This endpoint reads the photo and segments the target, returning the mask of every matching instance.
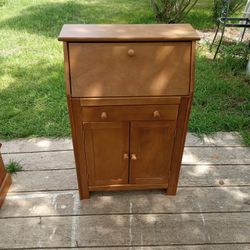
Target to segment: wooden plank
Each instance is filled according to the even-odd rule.
[[[110,214],[160,213],[185,213],[218,212],[250,212],[249,199],[250,201],[250,191],[249,187],[219,187],[215,188],[207,187],[202,188],[179,188],[175,197],[165,195],[163,191],[159,190],[152,191],[114,192],[96,192],[92,194],[90,199],[83,202],[79,200],[77,191],[46,192],[9,194],[7,197],[4,205],[0,211],[0,218],[13,217],[45,216],[66,215]]]
[[[32,138],[18,139],[7,141],[1,141],[3,145],[2,146],[2,153],[15,153],[34,152],[54,151],[56,150],[72,150],[73,147],[71,138],[55,139],[44,137],[40,137],[38,138]]]
[[[184,41],[199,40],[200,37],[190,24],[128,24],[64,24],[62,29],[58,38],[59,41]]]
[[[35,138],[19,139],[8,141],[1,141],[3,145],[2,148],[2,153],[14,153],[35,152],[61,150],[73,150],[71,138],[55,139],[43,137],[41,138]],[[196,136],[189,132],[186,139],[186,146],[200,146],[204,147],[209,146],[243,146],[241,137],[240,137],[239,133],[235,132],[220,132],[212,135],[206,136],[206,135],[201,138]]]
[[[250,181],[250,177],[249,173],[250,165],[193,165],[187,166],[182,167],[180,179],[179,183],[179,187],[184,186],[190,187],[195,186],[221,186],[220,181],[222,180],[226,186],[249,185]],[[20,172],[14,175],[13,176],[13,183],[9,191],[12,192],[40,191],[51,190],[68,190],[77,189],[76,180],[76,173],[75,169],[70,169],[66,170],[44,171],[28,171]]]
[[[139,245],[149,246],[181,244],[185,244],[242,243],[249,243],[250,233],[249,229],[250,227],[249,213],[220,213],[218,214],[214,213],[212,214],[164,214],[158,215],[154,214],[138,215],[106,215],[84,216],[49,217],[33,218],[29,218],[1,219],[0,236],[1,234],[0,248],[27,248],[31,247],[35,248],[46,247],[81,247],[98,246],[102,247],[107,246],[120,246]]]
[[[75,163],[74,158],[73,151],[61,151],[57,152],[43,152],[29,153],[11,154],[7,154],[3,155],[4,161],[6,165],[10,160],[14,160],[20,163],[25,171],[28,170],[28,171],[33,170],[31,171],[58,169],[62,169],[75,168]]]
[[[184,154],[182,164],[250,164],[250,148],[244,147],[186,147],[184,150]],[[2,156],[6,165],[10,160],[14,160],[20,162],[23,166],[23,170],[38,170],[61,169],[74,168],[75,166],[74,160],[73,151],[65,151],[61,152],[44,152],[32,153],[10,154],[6,154]]]
[[[147,247],[116,247],[118,246],[112,247],[113,246],[105,247],[91,248],[91,250],[107,250],[111,249],[124,250],[174,250],[223,250],[249,250],[250,248],[250,244],[222,244],[214,245],[216,244],[212,244],[210,245],[195,245],[183,246],[185,245],[180,246],[174,245],[176,246],[165,246],[151,247],[153,246]],[[45,250],[72,250],[72,248],[50,248],[48,249],[42,249]],[[82,250],[86,250],[86,248],[76,248]]]
[[[193,166],[183,166],[181,171],[181,175],[179,183],[179,186],[221,186],[219,182],[223,181],[224,185],[230,186],[245,185],[249,185],[250,181],[250,174],[249,176],[250,165],[195,165]]]
[[[131,97],[125,97],[123,98],[81,98],[81,106],[100,106],[119,105],[145,105],[145,104],[150,105],[154,105],[158,104],[163,105],[180,104],[180,97],[135,97],[137,98]]]
[[[10,189],[9,192],[32,191],[56,190],[75,189],[77,189],[76,174],[76,170],[74,169],[69,169],[71,170],[48,171],[38,171],[24,172],[20,172],[17,174],[12,175],[13,179],[13,184]]]
[[[188,133],[187,135],[186,142],[185,146],[198,146],[202,147],[209,146],[244,146],[242,139],[239,133],[237,132],[218,132],[211,135],[204,135],[200,137],[197,136],[191,133]]]
[[[184,156],[183,154],[182,164],[250,164],[250,147],[186,147],[184,150]]]

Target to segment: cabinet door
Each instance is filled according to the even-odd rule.
[[[167,184],[170,170],[172,150],[174,141],[175,127],[176,121],[145,121],[143,122],[131,122],[131,143],[130,154],[131,158],[130,165],[130,183],[137,184]]]
[[[117,184],[127,184],[128,182],[129,148],[129,122],[94,122],[92,123],[84,123],[83,128],[84,139],[85,147],[87,170],[88,174],[89,186],[95,186]]]

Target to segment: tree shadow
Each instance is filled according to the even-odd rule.
[[[70,134],[70,132],[66,102],[63,71],[63,64],[57,63],[50,64],[45,61],[39,61],[39,63],[21,66],[15,65],[15,67],[5,68],[5,73],[11,76],[12,81],[10,85],[2,88],[0,92],[1,105],[0,120],[0,133],[1,137],[7,138],[33,136],[66,136]]]
[[[133,10],[133,4],[130,0],[126,5],[122,3],[122,1],[113,2],[105,0],[106,1],[100,1],[81,3],[73,1],[68,1],[64,3],[49,3],[32,6],[24,9],[19,16],[17,16],[8,19],[0,23],[0,26],[20,31],[24,30],[29,33],[42,35],[48,37],[56,37],[61,29],[62,25],[66,23],[70,24],[73,23],[139,23],[155,22],[151,12],[139,9],[139,4],[134,4],[135,6]]]

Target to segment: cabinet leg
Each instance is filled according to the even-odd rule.
[[[175,187],[171,187],[170,189],[170,187],[166,189],[166,195],[171,195],[175,196],[177,192],[177,186]]]
[[[90,192],[87,190],[83,191],[81,191],[79,192],[80,200],[87,199],[91,198],[90,197]]]

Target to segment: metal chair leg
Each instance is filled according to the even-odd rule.
[[[210,46],[210,53],[211,51],[215,41],[220,27],[220,23],[218,21],[216,32],[212,42]]]
[[[240,42],[242,42],[246,31],[246,27],[245,27],[242,33],[241,39]]]
[[[220,48],[223,38],[225,30],[225,25],[223,25],[223,27],[221,37],[217,48],[213,59],[215,60]]]

